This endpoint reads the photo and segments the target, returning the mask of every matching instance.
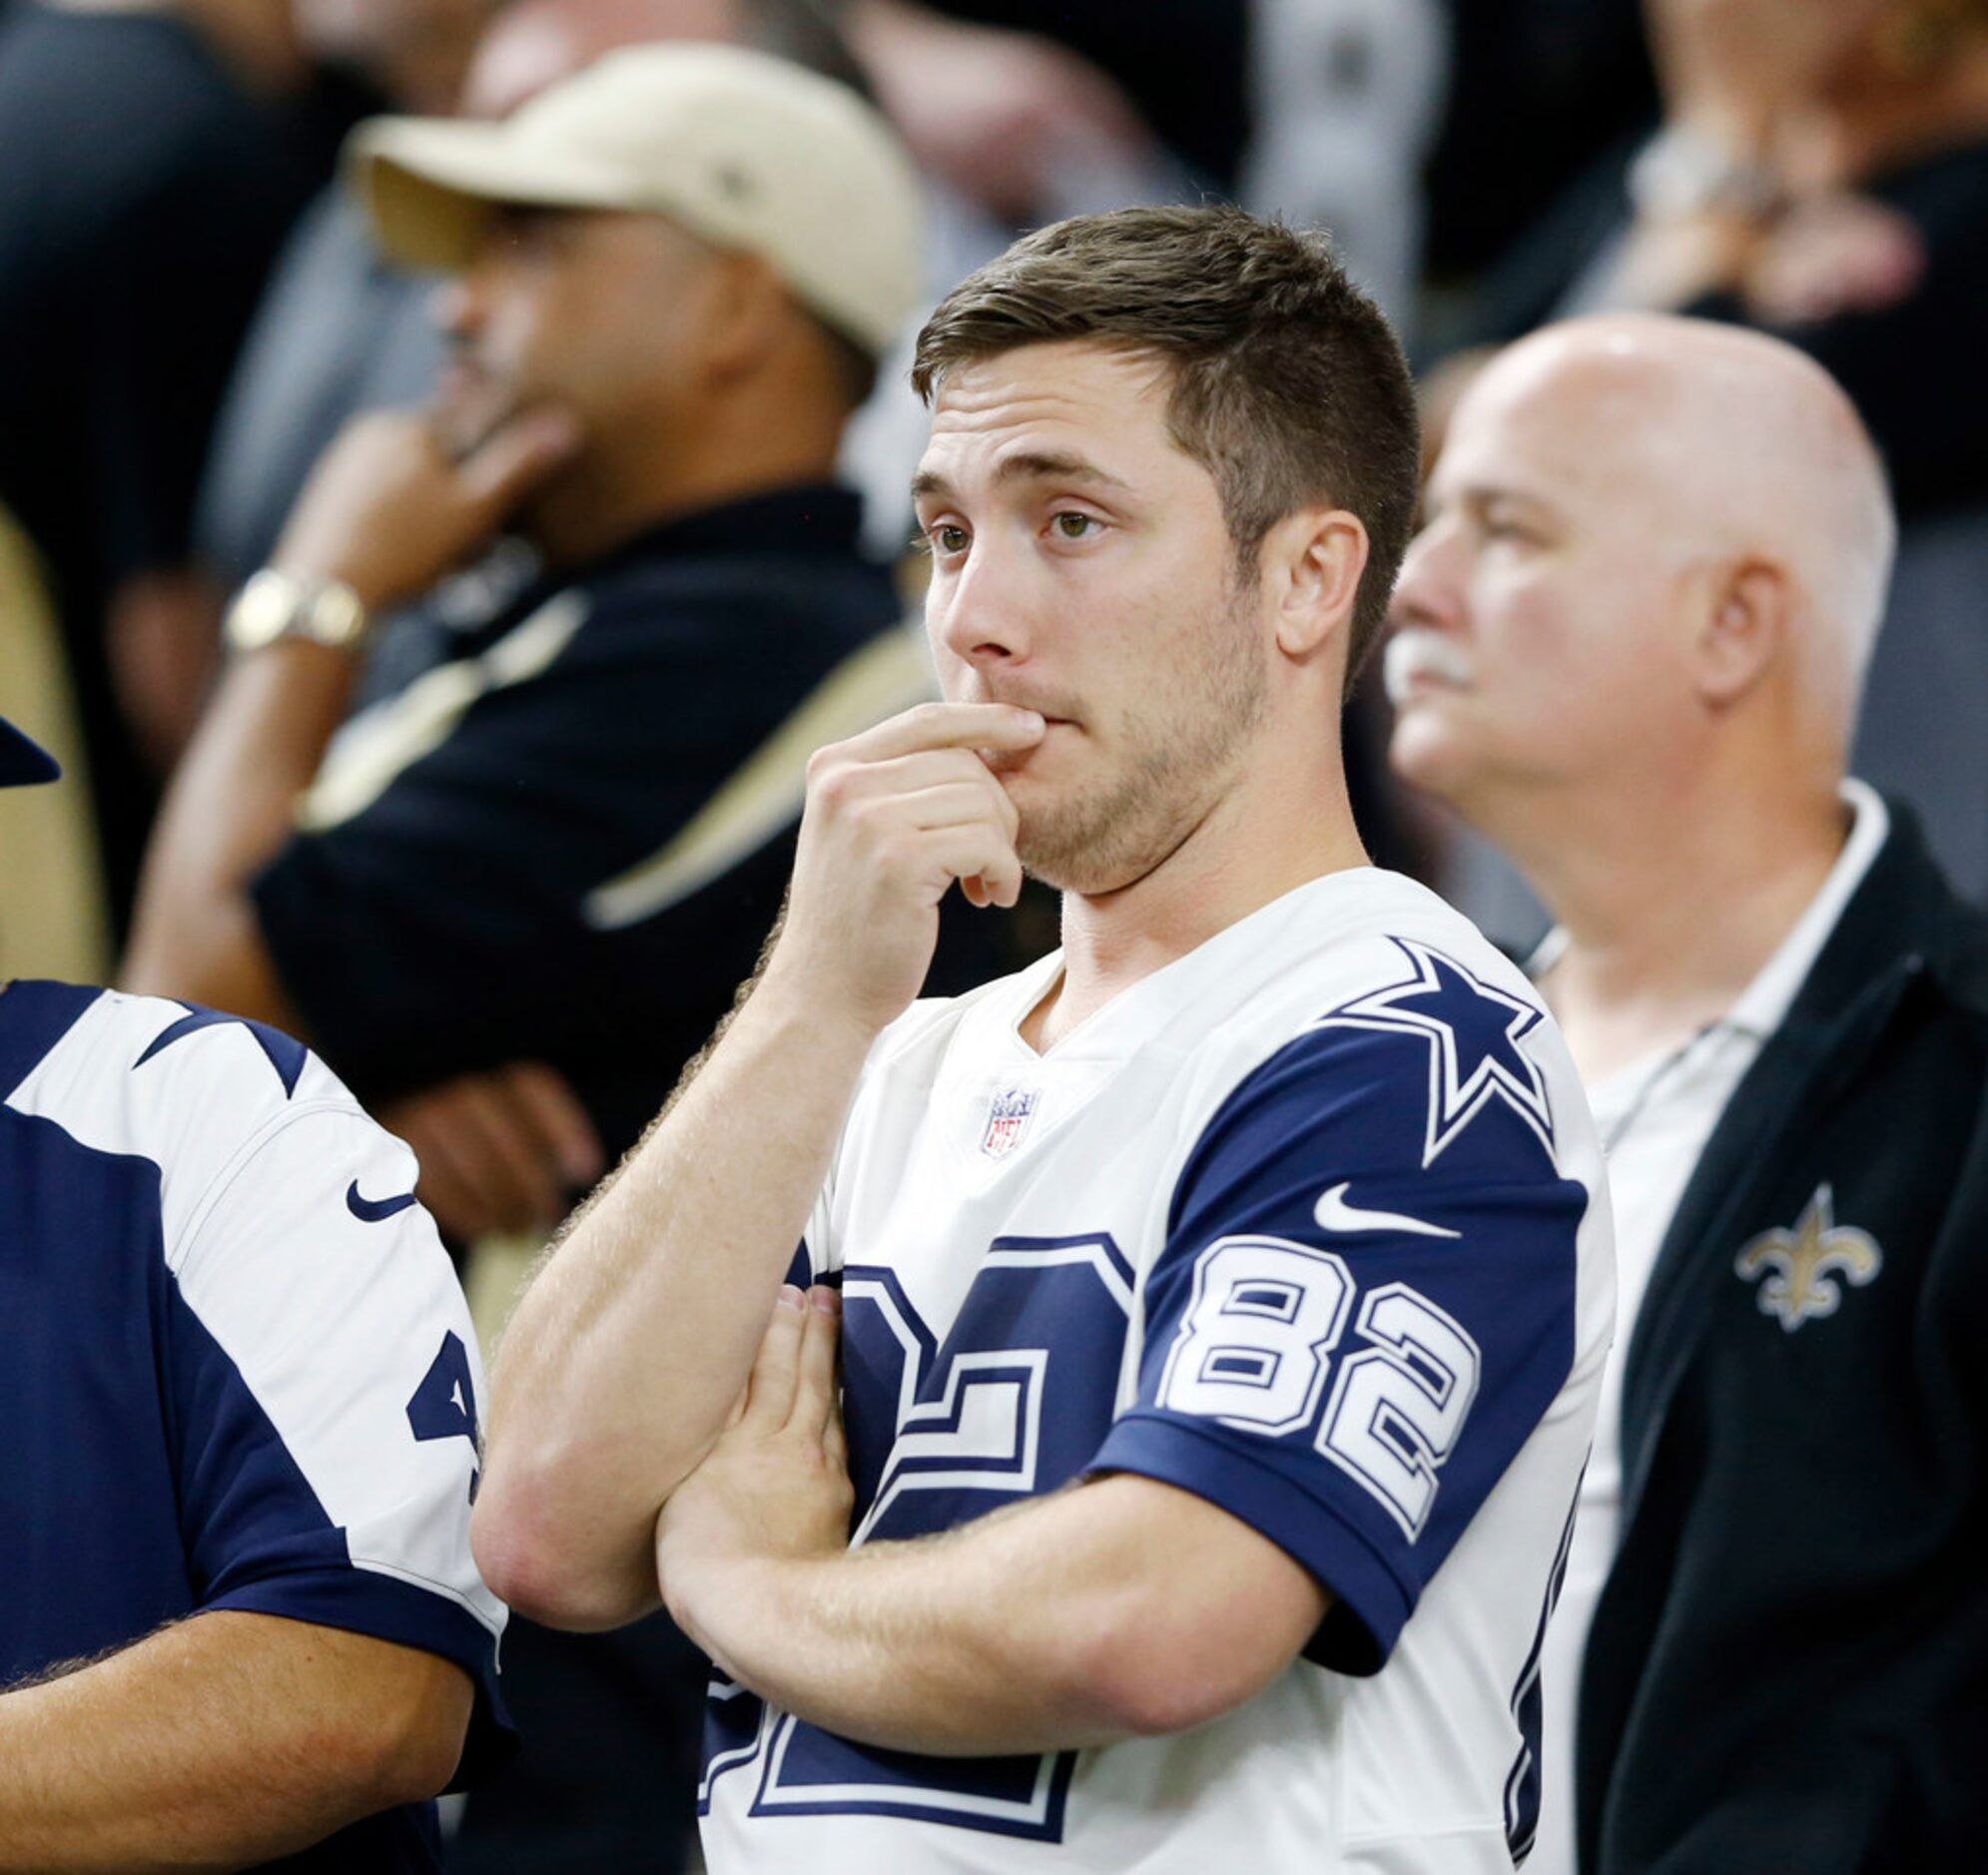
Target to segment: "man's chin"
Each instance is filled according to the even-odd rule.
[[[1402,712],[1396,720],[1388,746],[1388,764],[1394,775],[1416,791],[1453,805],[1468,788],[1471,763],[1467,753],[1431,710],[1419,708]]]
[[[1133,827],[1104,818],[1058,820],[1038,813],[1032,816],[1024,807],[1014,847],[1026,875],[1059,892],[1098,899],[1133,886],[1163,863],[1180,842],[1173,831],[1145,823]]]

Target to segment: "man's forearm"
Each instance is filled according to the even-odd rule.
[[[1082,1747],[1136,1734],[1180,1730],[1239,1705],[1284,1669],[1324,1615],[1328,1597],[1294,1561],[1215,1507],[1152,1481],[1119,1476],[999,1512],[937,1539],[882,1544],[824,1559],[706,1560],[680,1579],[662,1543],[670,1610],[721,1669],[780,1708],[861,1743],[938,1755],[988,1755]]]
[[[287,636],[231,663],[180,770],[148,855],[125,972],[126,987],[210,1002],[233,1012],[296,1026],[264,944],[246,889],[253,876],[287,839],[297,801],[310,785],[348,705],[357,665],[349,649]],[[272,565],[299,580],[335,580],[370,614],[419,594],[492,532],[529,486],[571,454],[579,436],[570,416],[539,408],[508,419],[463,457],[449,456],[421,412],[374,411],[350,423],[316,466],[278,544]]]
[[[614,1180],[581,1215],[520,1302],[494,1367],[487,1461],[472,1527],[485,1576],[512,1605],[558,1624],[605,1627],[657,1604],[652,1536],[661,1502],[708,1450],[744,1385],[775,1297],[822,1187],[873,1032],[828,1010],[807,1007],[768,980],[759,984],[708,1059]]]
[[[1045,731],[1040,716],[1000,705],[925,705],[814,755],[785,923],[752,995],[615,1181],[584,1210],[519,1304],[496,1360],[487,1458],[471,1533],[486,1580],[513,1606],[556,1625],[597,1628],[628,1620],[659,1601],[653,1533],[663,1502],[713,1451],[767,1336],[779,1286],[823,1186],[871,1044],[914,1000],[931,963],[941,899],[963,881],[976,902],[1011,905],[1022,887],[1013,808],[979,752],[1032,747]]]
[[[1109,1617],[1065,1567],[1045,1578],[1034,1524],[1045,1512],[1040,1504],[977,1524],[946,1538],[880,1545],[828,1559],[756,1559],[731,1564],[701,1593],[668,1596],[672,1613],[725,1673],[786,1711],[858,1742],[937,1755],[990,1755],[1101,1744],[1126,1734],[1097,1675],[1085,1671],[1089,1652],[1105,1629],[1085,1616]]]
[[[446,1661],[374,1638],[262,1614],[220,1610],[191,1618],[69,1674],[0,1695],[0,1871],[134,1871],[234,1868],[294,1852],[370,1813],[432,1794],[448,1782],[460,1749],[472,1697],[466,1674]]]
[[[265,947],[248,891],[250,880],[289,837],[298,800],[311,785],[330,739],[344,715],[353,679],[354,661],[344,652],[303,641],[289,641],[233,661],[175,778],[148,854],[122,982],[126,988],[205,1002],[294,1029],[297,1022]]]

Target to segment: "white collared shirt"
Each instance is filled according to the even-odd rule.
[[[1789,1007],[1888,834],[1889,816],[1880,797],[1864,783],[1846,779],[1840,794],[1854,816],[1849,837],[1817,895],[1726,1014],[1682,1045],[1619,1070],[1588,1090],[1607,1159],[1616,1220],[1619,1331],[1603,1382],[1594,1449],[1580,1491],[1579,1512],[1558,1610],[1549,1629],[1543,1657],[1544,1794],[1541,1827],[1527,1875],[1574,1875],[1574,1776],[1575,1700],[1588,1630],[1618,1545],[1622,1486],[1622,1385],[1625,1357],[1655,1263],[1682,1193],[1728,1100]],[[1528,960],[1527,973],[1537,980],[1565,950],[1566,935],[1556,928]]]

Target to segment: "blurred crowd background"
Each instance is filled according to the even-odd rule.
[[[9,968],[102,973],[119,952],[152,814],[212,684],[225,597],[266,559],[312,461],[354,410],[422,399],[445,352],[426,311],[433,285],[376,257],[356,203],[333,182],[340,142],[375,111],[497,117],[611,46],[656,39],[740,39],[866,85],[906,137],[926,173],[933,297],[1025,226],[1123,202],[1221,197],[1333,231],[1355,272],[1397,318],[1425,380],[1433,454],[1447,408],[1486,349],[1557,315],[1615,306],[1678,308],[1773,329],[1813,352],[1848,385],[1885,450],[1907,531],[1892,614],[1870,686],[1857,769],[1921,807],[1938,854],[1965,888],[1988,890],[1988,780],[1977,752],[1988,681],[1975,595],[1988,564],[1988,382],[1974,361],[1988,263],[1988,10],[1971,0],[965,0],[935,8],[900,0],[154,0],[142,6],[0,1],[0,539],[10,598],[0,660],[11,707],[66,750],[78,782],[60,803],[8,803],[4,851],[51,882],[32,908],[9,905],[0,953]],[[1448,888],[1506,939],[1523,942],[1534,914],[1498,864],[1397,795],[1376,760],[1383,704],[1372,681],[1353,722],[1371,838],[1382,857]],[[866,541],[888,559],[908,538],[905,474],[920,437],[920,411],[893,367],[847,438],[843,467],[867,496]],[[420,656],[373,657],[364,695],[407,682]]]
[[[1024,229],[1087,209],[1220,198],[1333,232],[1353,272],[1397,319],[1422,378],[1430,461],[1459,391],[1492,348],[1560,315],[1609,308],[1679,309],[1776,332],[1821,360],[1851,392],[1886,455],[1903,526],[1898,569],[1852,767],[1919,810],[1935,851],[1966,895],[1988,897],[1988,377],[1978,359],[1988,295],[1988,0],[0,0],[0,696],[7,714],[63,756],[72,784],[0,800],[0,973],[116,980],[155,815],[215,689],[228,596],[268,560],[314,464],[354,414],[428,399],[453,343],[437,281],[382,257],[338,156],[353,127],[382,112],[501,119],[615,47],[661,40],[740,42],[866,91],[902,133],[922,172],[929,302]],[[687,1852],[692,1721],[623,1755],[600,1739],[603,1712],[639,1730],[660,1710],[651,1676],[677,1674],[694,1711],[696,1670],[593,1636],[579,1679],[547,1682],[542,1730],[576,1748],[478,1841],[475,1798],[454,1850],[462,1867],[621,1867],[605,1827],[610,1784],[650,1867]],[[1513,947],[1537,938],[1544,921],[1504,863],[1387,775],[1387,705],[1376,671],[1350,708],[1347,736],[1363,827],[1376,858],[1435,884]],[[842,436],[840,474],[864,496],[863,539],[913,616],[919,581],[906,488],[924,418],[904,379],[909,333]],[[349,703],[354,713],[403,699],[458,652],[444,604],[375,631]],[[709,1025],[710,980],[738,981],[778,887],[775,864],[740,929],[686,976],[685,1037]],[[553,1153],[571,1186],[628,1143],[597,1109]],[[458,1242],[534,1222],[530,1192],[498,1217],[424,1193]],[[328,1022],[319,1043],[368,1098],[400,1091]],[[668,1044],[624,1093],[631,1112],[652,1109],[695,1042]],[[1010,961],[1053,941],[1053,918],[1032,905],[993,944]],[[524,1052],[498,1043],[487,1058],[422,1065],[490,1071]],[[468,605],[465,644],[490,616]]]

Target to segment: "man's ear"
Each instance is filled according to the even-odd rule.
[[[770,265],[758,255],[736,252],[721,255],[709,273],[701,348],[705,366],[714,378],[725,379],[751,371],[776,345],[792,311],[786,290]]]
[[[1265,596],[1273,614],[1278,648],[1288,657],[1302,660],[1313,656],[1337,634],[1344,639],[1369,553],[1369,538],[1361,519],[1344,509],[1315,507],[1297,510],[1272,526],[1264,540],[1259,559]]]
[[[1780,654],[1791,628],[1796,596],[1787,569],[1769,560],[1748,557],[1717,569],[1689,648],[1690,673],[1698,695],[1713,708],[1727,707],[1748,693]]]

